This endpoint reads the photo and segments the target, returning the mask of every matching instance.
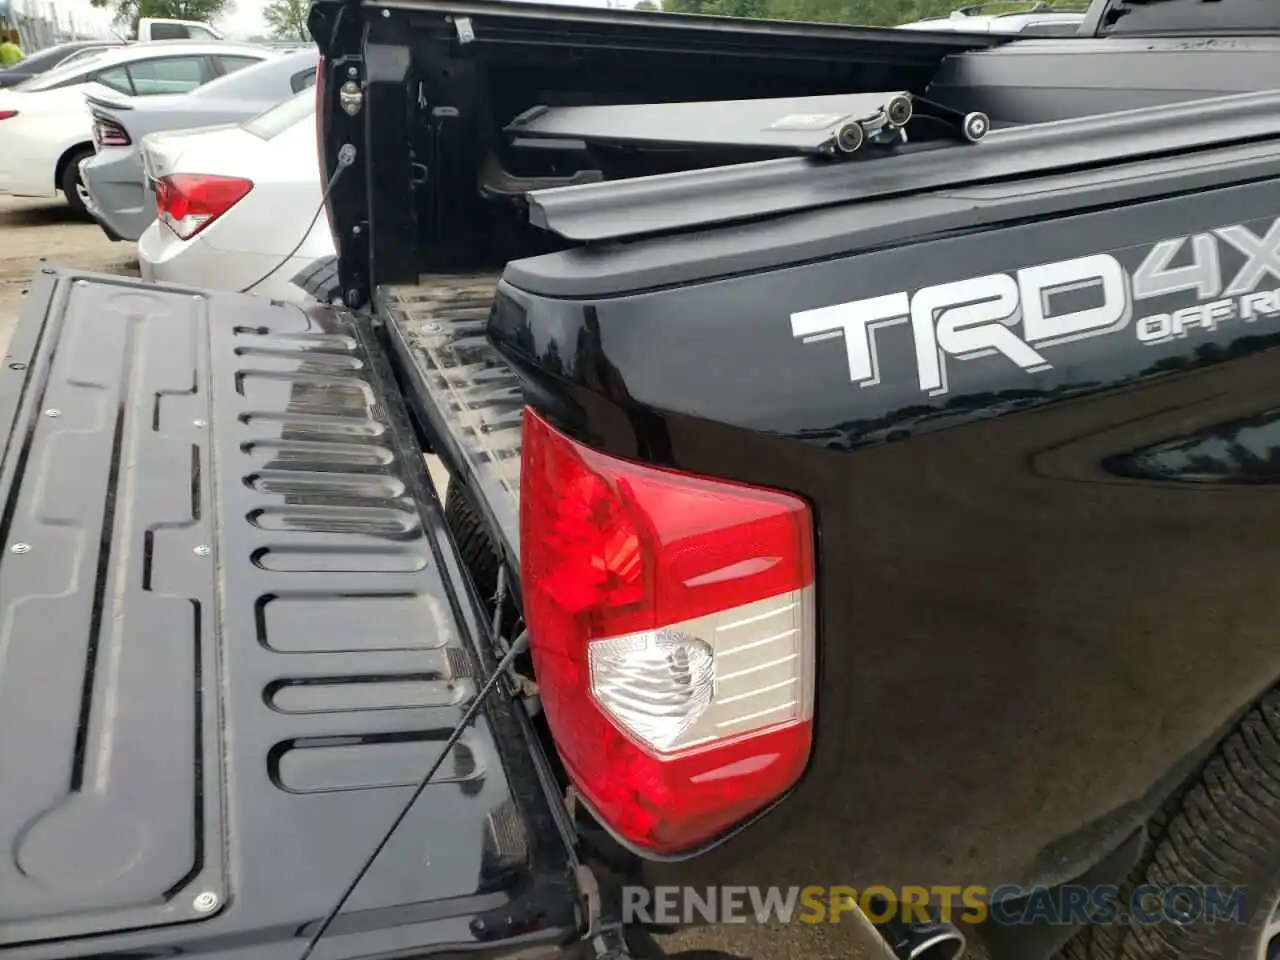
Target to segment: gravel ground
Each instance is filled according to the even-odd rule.
[[[111,273],[137,275],[136,255],[134,245],[109,241],[97,224],[76,219],[63,201],[32,201],[0,196],[0,347],[7,346],[30,280],[42,261],[57,265],[77,267]]]
[[[0,197],[0,351],[8,345],[28,284],[41,262],[131,276],[138,275],[134,245],[109,241],[96,224],[75,219],[63,201],[29,201]],[[726,925],[661,938],[666,950],[717,949],[751,960],[870,960],[883,954],[859,942],[863,934],[849,926],[810,926],[798,923],[789,925]]]

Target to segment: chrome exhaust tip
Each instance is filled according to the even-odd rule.
[[[899,960],[959,960],[966,948],[966,939],[959,929],[948,923],[907,924],[890,921],[879,928],[890,948]]]

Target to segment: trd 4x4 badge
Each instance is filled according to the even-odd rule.
[[[1266,276],[1280,283],[1280,220],[1276,219],[1262,237],[1245,225],[1232,225],[1195,235],[1161,240],[1152,247],[1092,255],[936,285],[802,311],[791,315],[792,335],[806,343],[844,337],[851,381],[867,388],[880,383],[877,335],[883,328],[910,324],[921,391],[933,397],[948,393],[948,363],[998,355],[1031,374],[1053,367],[1044,351],[1069,342],[1117,333],[1131,325],[1137,302],[1189,293],[1195,302],[1177,309],[1141,317],[1135,324],[1138,341],[1149,345],[1186,337],[1191,329],[1214,330],[1223,321],[1239,319],[1245,322],[1280,313],[1280,290],[1254,291]],[[1222,249],[1232,250],[1243,262],[1224,283]],[[1142,258],[1130,275],[1119,257],[1132,261]],[[1189,260],[1184,266],[1169,266],[1178,258]]]

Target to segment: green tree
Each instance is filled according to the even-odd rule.
[[[127,25],[135,35],[139,20],[143,18],[162,18],[209,22],[233,9],[233,0],[90,0],[92,7],[114,11],[114,23],[119,26]]]
[[[312,39],[307,23],[311,4],[309,0],[272,0],[263,9],[262,16],[276,39],[308,41]]]

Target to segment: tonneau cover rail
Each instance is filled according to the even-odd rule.
[[[521,22],[551,21],[566,28],[559,38],[539,38],[569,45],[581,43],[588,30],[600,35],[614,27],[633,37],[640,32],[684,38],[695,32],[739,37],[745,42],[768,34],[775,43],[784,37],[802,41],[835,41],[854,53],[848,44],[859,43],[870,61],[894,63],[909,55],[915,58],[935,59],[948,53],[995,47],[1012,41],[1011,36],[970,32],[927,32],[831,23],[754,19],[693,14],[665,13],[657,17],[646,11],[527,2],[514,4],[500,0],[364,0],[358,6],[371,10],[384,9],[410,13],[446,15],[455,26],[461,44],[482,43],[489,38],[483,29],[470,34],[466,31],[480,25],[508,31],[519,30]],[[477,18],[476,22],[465,24],[457,22],[465,18]]]
[[[1222,147],[1227,144],[1280,138],[1280,92],[1266,91],[1053,122],[992,132],[981,144],[922,150],[865,161],[835,162],[805,158],[787,158],[625,180],[536,191],[528,195],[530,223],[570,240],[584,242],[627,238],[941,189],[1093,166],[1113,165],[1155,156]]]

